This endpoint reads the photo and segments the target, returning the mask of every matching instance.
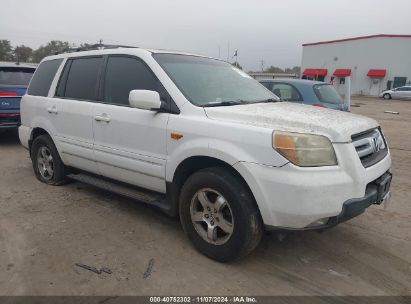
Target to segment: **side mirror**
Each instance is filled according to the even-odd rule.
[[[161,102],[159,93],[155,91],[145,90],[132,90],[129,94],[129,103],[131,107],[140,109],[149,110],[160,110],[161,108]]]

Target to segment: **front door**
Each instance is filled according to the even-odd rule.
[[[166,189],[165,176],[166,154],[166,131],[169,114],[133,108],[129,106],[128,98],[130,90],[139,89],[159,91],[160,83],[148,66],[141,60],[134,56],[108,56],[101,92],[102,102],[93,105],[94,150],[99,169],[101,175],[131,184],[164,193]]]
[[[397,88],[396,88],[394,92],[393,97],[400,99],[405,99],[409,95],[408,88],[406,87],[399,87]]]

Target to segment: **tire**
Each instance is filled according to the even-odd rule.
[[[214,167],[200,170],[189,177],[182,187],[179,203],[180,219],[184,230],[196,249],[203,254],[215,260],[222,262],[227,262],[244,257],[257,247],[263,235],[263,223],[258,209],[254,199],[248,188],[240,178],[226,169],[218,167]],[[211,208],[207,210],[204,205]]]
[[[44,183],[51,185],[59,185],[63,184],[67,182],[66,176],[67,170],[61,159],[57,150],[51,138],[47,135],[42,135],[34,139],[31,149],[31,157],[34,171],[37,179]]]
[[[392,97],[389,93],[387,93],[383,95],[383,97],[385,100],[389,100],[393,98]]]

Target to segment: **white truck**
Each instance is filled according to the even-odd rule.
[[[377,122],[370,118],[338,111],[279,101],[275,95],[242,71],[223,61],[193,54],[128,47],[99,47],[93,50],[63,53],[45,58],[36,71],[21,104],[21,125],[19,135],[22,145],[29,149],[36,177],[45,184],[59,185],[68,180],[77,180],[156,206],[170,215],[179,216],[184,230],[196,248],[205,255],[219,261],[228,261],[245,256],[257,246],[265,230],[324,230],[360,214],[372,204],[379,204],[389,199],[391,157],[385,139]]]

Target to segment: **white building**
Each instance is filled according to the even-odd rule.
[[[391,35],[382,34],[377,35],[349,38],[345,39],[303,44],[302,67],[302,78],[312,79],[316,79],[327,82],[333,82],[340,93],[345,93],[344,82],[344,77],[351,76],[351,93],[354,95],[366,95],[377,96],[382,90],[398,87],[411,83],[411,35]]]

